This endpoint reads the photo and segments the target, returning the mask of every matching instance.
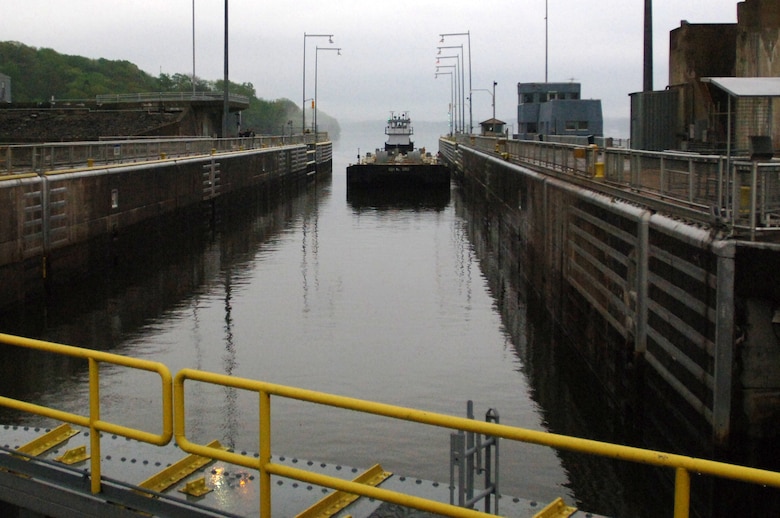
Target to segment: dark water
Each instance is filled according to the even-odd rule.
[[[495,407],[503,424],[615,440],[625,433],[607,413],[596,385],[567,350],[517,282],[519,275],[496,250],[486,223],[490,209],[465,203],[457,186],[432,196],[410,196],[408,192],[379,197],[345,192],[345,168],[355,155],[383,144],[381,120],[377,131],[368,133],[365,126],[345,126],[334,150],[333,178],[278,198],[263,196],[246,209],[223,208],[212,214],[190,214],[122,235],[91,252],[95,266],[90,275],[53,287],[46,299],[29,300],[0,314],[1,331],[162,361],[174,372],[187,367],[462,416],[470,399],[478,417]],[[364,467],[380,462],[389,471],[442,481],[449,480],[448,431],[273,399],[273,453]],[[587,511],[618,516],[657,516],[658,508],[671,511],[671,499],[665,479],[645,470],[534,446],[503,442],[501,448],[501,492],[547,502],[559,496]],[[87,374],[83,363],[2,350],[1,393],[82,413]],[[239,450],[257,451],[257,397],[231,390],[203,387],[188,392],[188,436],[201,442],[216,439]],[[156,378],[105,367],[102,390],[103,419],[154,430],[159,414]],[[417,126],[416,143],[435,150],[444,126]],[[39,422],[4,411],[2,421]]]

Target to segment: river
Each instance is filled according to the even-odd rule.
[[[490,255],[475,239],[466,216],[470,213],[456,184],[442,196],[398,199],[347,197],[344,169],[357,153],[383,145],[383,121],[372,124],[345,124],[334,148],[333,177],[280,200],[261,200],[252,207],[197,219],[176,219],[118,236],[105,248],[89,247],[96,269],[72,282],[57,284],[45,298],[29,299],[0,313],[2,331],[161,361],[173,371],[188,367],[465,417],[467,400],[473,400],[478,419],[491,407],[498,411],[501,423],[538,430],[575,430],[597,436],[608,423],[588,376],[580,379],[547,332],[548,324],[527,307],[521,287],[512,286],[512,312],[507,311],[506,293],[489,282]],[[389,471],[444,482],[449,480],[449,432],[439,429],[273,399],[273,453],[361,467],[378,462]],[[501,491],[546,503],[560,496],[587,511],[620,516],[653,516],[635,497],[648,487],[633,491],[625,473],[610,463],[595,463],[543,447],[505,442],[501,446]],[[3,350],[2,392],[66,410],[82,409],[87,373],[83,364]],[[191,390],[188,383],[188,436],[201,442],[216,439],[239,450],[257,451],[257,397],[232,390],[204,387]],[[103,418],[139,428],[157,422],[159,410],[153,378],[104,367]],[[447,126],[419,124],[415,142],[436,151],[438,136]],[[6,422],[40,422],[3,410],[0,415]],[[659,490],[646,495],[649,501],[666,494]]]

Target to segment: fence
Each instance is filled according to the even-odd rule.
[[[676,152],[656,152],[618,148],[602,148],[551,142],[529,141],[469,136],[457,136],[456,142],[487,153],[498,154],[506,160],[566,177],[574,181],[590,181],[588,186],[595,191],[604,191],[673,215],[677,215],[703,223],[726,227],[727,231],[741,234],[753,240],[780,230],[780,161],[753,161],[746,158]]]
[[[0,145],[0,176],[43,172],[60,169],[86,168],[98,164],[105,165],[148,161],[169,158],[211,154],[215,152],[235,151],[303,144],[312,145],[327,139],[327,134],[321,133],[316,136],[312,134],[286,136],[260,136],[223,139],[209,138],[119,138],[95,142],[50,143],[27,145]]]

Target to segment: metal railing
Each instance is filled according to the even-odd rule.
[[[276,475],[447,516],[464,517],[483,517],[491,515],[481,512],[271,462],[271,396],[285,398],[433,426],[605,457],[613,459],[673,469],[675,474],[674,518],[684,518],[689,515],[690,499],[690,474],[694,473],[780,488],[780,473],[737,465],[556,434],[374,402],[248,379],[184,368],[172,380],[168,369],[160,363],[103,352],[8,335],[0,334],[0,343],[13,346],[89,360],[89,417],[0,396],[0,405],[10,408],[90,428],[91,470],[91,488],[93,493],[100,492],[100,432],[106,432],[161,446],[169,443],[173,433],[179,447],[186,452],[258,470],[260,474],[260,517],[271,517],[271,476]],[[259,457],[241,454],[191,442],[186,435],[185,384],[187,380],[254,392],[259,397]],[[99,380],[98,363],[107,363],[159,373],[161,379],[162,433],[155,434],[104,421],[100,417]]]
[[[780,488],[780,473],[685,456],[538,431],[390,405],[275,384],[188,369],[183,369],[174,378],[174,431],[177,443],[184,451],[260,470],[260,517],[267,518],[271,517],[271,475],[276,475],[448,516],[489,516],[482,512],[444,504],[282,465],[271,462],[271,395],[275,396],[434,426],[534,444],[675,470],[674,518],[685,518],[689,516],[690,500],[690,473],[696,473]],[[259,398],[260,419],[259,428],[260,453],[258,458],[224,451],[191,442],[186,437],[185,424],[184,385],[185,379],[256,392]]]
[[[110,94],[101,94],[94,97],[98,105],[106,103],[120,103],[159,102],[184,101],[188,102],[197,101],[221,101],[225,98],[223,92],[148,92],[144,93]],[[242,95],[230,93],[228,100],[232,103],[249,104],[249,97]]]
[[[589,187],[596,191],[608,188],[611,196],[621,192],[628,199],[640,202],[659,211],[682,215],[699,223],[714,224],[725,227],[732,233],[740,233],[754,240],[761,235],[780,231],[780,161],[753,161],[746,157],[740,157],[680,152],[658,152],[617,148],[602,148],[553,142],[504,139],[474,136],[455,136],[453,141],[480,151],[499,155],[511,162],[581,181],[591,180]]]
[[[209,154],[295,145],[311,144],[328,139],[327,134],[315,135],[311,134],[241,137],[223,139],[190,137],[182,138],[114,138],[110,140],[62,143],[50,143],[23,145],[0,145],[0,177],[33,173],[41,174],[45,172],[64,169],[87,168],[97,165],[110,165],[140,162],[170,158],[178,158]]]
[[[172,377],[167,367],[161,363],[114,354],[4,334],[0,334],[0,343],[8,345],[87,360],[89,365],[89,390],[88,415],[76,414],[7,397],[0,395],[0,406],[38,415],[81,426],[90,429],[90,451],[91,489],[94,494],[101,492],[101,465],[100,432],[110,433],[159,446],[167,445],[172,437]],[[161,406],[161,432],[157,434],[101,420],[100,385],[99,363],[104,363],[157,373],[161,380],[160,402]]]

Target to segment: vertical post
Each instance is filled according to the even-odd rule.
[[[306,85],[306,39],[307,35],[304,31],[303,57],[303,68],[302,101],[302,120],[301,133],[304,134],[305,132],[305,127],[306,95],[305,91]],[[305,136],[304,141],[305,143]]]
[[[545,83],[549,82],[548,81],[548,2],[549,1],[545,0]]]
[[[675,485],[674,518],[688,518],[689,514],[690,500],[690,474],[683,468],[676,468]]]
[[[228,138],[229,98],[229,86],[228,41],[228,4],[229,0],[225,0],[224,13],[224,58],[223,103],[222,138]]]
[[[652,214],[648,211],[643,211],[642,215],[638,223],[638,233],[637,237],[635,258],[636,264],[636,293],[635,322],[634,351],[637,355],[646,353],[647,339],[647,324],[648,320],[647,309],[647,290],[648,274],[649,252],[649,221]]]
[[[749,214],[750,234],[750,240],[755,241],[757,221],[757,178],[758,162],[754,160],[751,165],[751,185]]]
[[[194,95],[196,93],[195,80],[196,82],[195,55],[195,0],[192,0],[192,47],[193,45],[192,58],[193,69],[192,76],[192,89]]]
[[[467,31],[468,54],[469,66],[469,120],[470,124],[469,129],[469,134],[473,134],[473,122],[472,99],[472,77],[471,56],[470,35],[470,31]],[[494,117],[495,119],[495,112]]]
[[[652,15],[652,0],[644,0],[644,48],[643,91],[648,92],[653,91],[653,58]]]
[[[465,446],[466,456],[465,460],[466,482],[466,493],[465,497],[467,502],[470,502],[474,496],[474,460],[475,434],[472,432],[466,432],[466,442]],[[474,419],[473,406],[473,400],[468,400],[467,405],[467,418]]]
[[[260,448],[259,456],[260,516],[262,518],[271,518],[271,476],[267,471],[267,464],[269,464],[271,459],[271,417],[270,394],[265,391],[259,391],[259,442]]]
[[[730,430],[731,389],[732,381],[733,357],[735,259],[735,246],[733,242],[719,241],[713,251],[716,255],[717,261],[715,341],[713,384],[713,438],[715,443],[721,445],[727,444]]]
[[[89,357],[90,417],[90,457],[91,479],[91,490],[93,494],[98,494],[101,490],[101,471],[100,461],[101,457],[100,444],[100,432],[95,428],[95,423],[100,420],[99,368],[97,361]]]

